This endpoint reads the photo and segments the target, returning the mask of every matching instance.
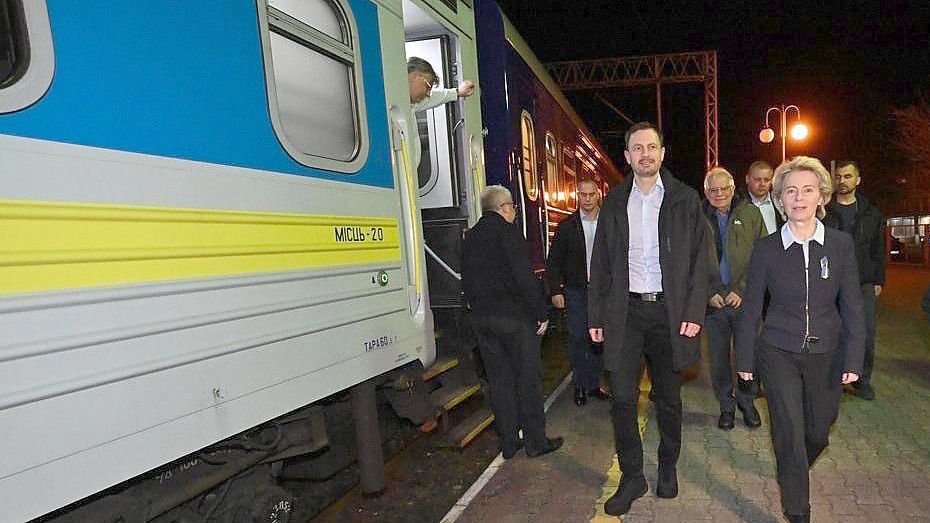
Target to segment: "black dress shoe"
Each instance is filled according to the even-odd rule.
[[[857,396],[863,399],[871,401],[875,399],[875,393],[873,387],[868,383],[860,383],[861,380],[853,383],[855,384],[859,384],[858,386],[854,386]]]
[[[588,392],[588,396],[596,398],[600,400],[606,400],[610,399],[610,394],[602,388],[598,387]]]
[[[574,392],[574,402],[578,407],[585,405],[587,401],[587,395],[583,389],[579,387],[575,387]]]
[[[787,519],[791,523],[810,523],[810,513],[802,515],[790,515],[786,514]]]
[[[730,430],[734,428],[735,424],[735,411],[723,411],[720,415],[718,422],[718,428],[725,430]]]
[[[756,428],[761,426],[761,418],[759,413],[757,409],[751,404],[748,408],[744,408],[740,407],[740,411],[742,412],[745,425],[750,428]]]
[[[563,444],[565,440],[561,437],[557,437],[553,438],[546,438],[546,445],[541,449],[534,450],[526,449],[526,455],[531,458],[539,457],[559,449]]]
[[[678,493],[677,471],[675,466],[669,466],[663,467],[660,463],[658,471],[658,477],[655,491],[657,497],[664,498],[676,498]]]
[[[511,448],[503,448],[501,454],[504,459],[509,459],[513,458],[516,453],[524,447],[524,443],[522,439],[517,441],[515,446]]]
[[[630,509],[633,501],[645,495],[648,490],[648,486],[643,475],[631,478],[623,478],[616,493],[609,498],[605,503],[604,508],[605,513],[609,515],[618,516],[626,514]]]

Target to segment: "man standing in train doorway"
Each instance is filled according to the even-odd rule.
[[[834,191],[835,197],[826,207],[827,214],[823,221],[825,225],[849,233],[854,238],[864,309],[866,335],[865,356],[862,373],[858,381],[851,383],[857,396],[866,400],[873,400],[876,396],[871,384],[875,353],[876,314],[877,298],[882,291],[885,280],[885,254],[884,221],[880,211],[860,194],[856,193],[861,180],[857,162],[845,160],[836,164],[834,176]]]
[[[453,101],[460,97],[466,98],[472,95],[474,91],[474,83],[470,80],[461,81],[458,88],[445,88],[437,87],[439,82],[437,74],[429,62],[419,57],[410,57],[407,62],[408,83],[411,106],[407,124],[411,167],[415,173],[420,163],[421,155],[421,146],[417,124],[416,112],[425,111]]]
[[[579,210],[560,223],[556,229],[547,262],[547,272],[551,303],[557,309],[566,310],[569,339],[569,352],[574,390],[574,403],[580,407],[586,403],[589,395],[605,401],[609,396],[600,386],[600,378],[603,372],[603,362],[600,345],[591,341],[587,326],[587,288],[589,279],[591,255],[600,211],[601,193],[594,180],[582,180],[576,186]]]
[[[610,191],[601,209],[592,257],[589,290],[589,331],[593,341],[604,342],[605,367],[609,370],[612,399],[611,415],[619,464],[623,475],[618,490],[605,504],[605,512],[613,516],[628,513],[633,502],[648,491],[643,468],[643,450],[637,415],[638,388],[641,362],[644,356],[654,388],[660,441],[658,452],[658,475],[655,492],[658,497],[673,498],[678,494],[676,464],[680,453],[682,413],[680,371],[696,362],[700,355],[700,332],[704,319],[708,285],[706,275],[708,259],[705,243],[706,224],[698,193],[661,168],[665,153],[662,132],[651,122],[639,122],[627,130],[625,157],[634,174]]]

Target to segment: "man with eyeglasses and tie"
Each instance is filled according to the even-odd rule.
[[[509,189],[500,185],[491,185],[482,190],[480,197],[483,214],[479,221],[465,234],[462,250],[462,285],[489,384],[491,408],[495,416],[495,425],[501,441],[502,457],[510,460],[524,445],[527,457],[538,457],[561,448],[563,438],[546,438],[544,405],[542,397],[540,340],[548,325],[548,310],[541,287],[531,268],[529,250],[521,231],[515,225],[517,207]],[[524,439],[519,439],[518,434],[522,428]]]
[[[594,180],[583,180],[577,183],[579,210],[561,222],[556,229],[547,262],[547,275],[551,302],[556,309],[566,310],[569,339],[569,352],[574,390],[574,403],[580,407],[586,403],[589,395],[605,401],[609,396],[600,386],[600,378],[603,371],[603,362],[599,347],[591,341],[587,328],[587,288],[589,279],[590,263],[600,207],[600,191]]]
[[[453,101],[460,97],[466,98],[472,95],[474,91],[474,83],[469,80],[462,81],[457,88],[444,88],[438,87],[438,76],[429,62],[419,57],[410,57],[407,62],[408,83],[411,106],[407,124],[409,137],[408,142],[411,166],[415,172],[419,166],[421,157],[421,145],[417,125],[416,112],[425,111]]]
[[[707,337],[712,385],[720,406],[718,428],[731,431],[735,425],[735,409],[740,408],[746,427],[755,428],[761,426],[761,418],[753,403],[758,391],[757,380],[749,381],[734,389],[734,370],[731,359],[733,337],[742,311],[742,297],[745,291],[749,260],[756,240],[766,234],[765,222],[758,208],[750,202],[734,197],[734,179],[725,168],[717,167],[710,170],[705,177],[704,189],[707,200],[705,210],[710,237],[707,243],[710,257],[708,308],[704,328]]]

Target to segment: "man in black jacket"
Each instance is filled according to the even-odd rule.
[[[587,290],[590,261],[600,207],[600,192],[593,180],[583,180],[576,185],[580,210],[560,223],[555,232],[547,262],[547,274],[551,301],[556,309],[566,309],[569,337],[569,355],[573,373],[574,399],[576,405],[581,406],[586,403],[588,395],[604,400],[608,399],[608,394],[600,388],[600,377],[603,371],[603,361],[598,346],[591,342],[587,328]]]
[[[640,122],[627,130],[625,156],[634,174],[612,189],[601,209],[592,257],[589,290],[589,331],[594,342],[603,341],[605,365],[610,374],[612,401],[611,414],[619,463],[624,477],[617,491],[605,504],[605,512],[613,516],[627,513],[633,501],[648,491],[643,472],[643,451],[637,419],[638,387],[641,361],[644,356],[652,379],[661,441],[658,451],[658,478],[655,491],[658,497],[672,498],[678,495],[676,467],[681,447],[682,409],[679,372],[697,361],[700,355],[700,333],[707,301],[707,248],[704,242],[707,227],[698,193],[661,168],[665,152],[661,132],[652,123]]]
[[[858,396],[867,400],[874,399],[875,393],[871,383],[871,377],[874,365],[875,347],[876,303],[885,282],[884,220],[879,210],[861,195],[857,195],[857,188],[861,181],[858,165],[854,161],[844,160],[836,164],[834,176],[835,200],[826,205],[827,215],[824,220],[825,225],[848,233],[854,237],[864,307],[866,335],[864,367],[860,379],[852,384]]]
[[[513,223],[516,218],[516,205],[509,190],[499,184],[485,187],[481,194],[483,217],[466,233],[463,245],[463,262],[462,279],[465,298],[469,306],[482,358],[489,382],[491,406],[495,416],[495,424],[500,437],[503,457],[508,460],[525,444],[518,438],[518,430],[523,430],[527,456],[536,457],[556,450],[564,443],[561,437],[549,439],[545,434],[545,417],[541,387],[541,370],[540,339],[548,325],[547,307],[540,287],[531,269],[526,241]]]

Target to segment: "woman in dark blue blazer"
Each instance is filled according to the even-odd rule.
[[[846,233],[823,226],[824,207],[832,195],[832,178],[818,159],[800,156],[778,166],[773,179],[773,201],[787,220],[780,230],[757,241],[750,260],[741,321],[736,336],[737,369],[741,380],[752,380],[758,374],[766,391],[784,513],[791,522],[810,522],[809,468],[828,444],[829,429],[837,417],[843,385],[857,380],[863,365],[865,331],[863,307],[852,237]],[[771,296],[761,334],[759,330],[766,290]]]

